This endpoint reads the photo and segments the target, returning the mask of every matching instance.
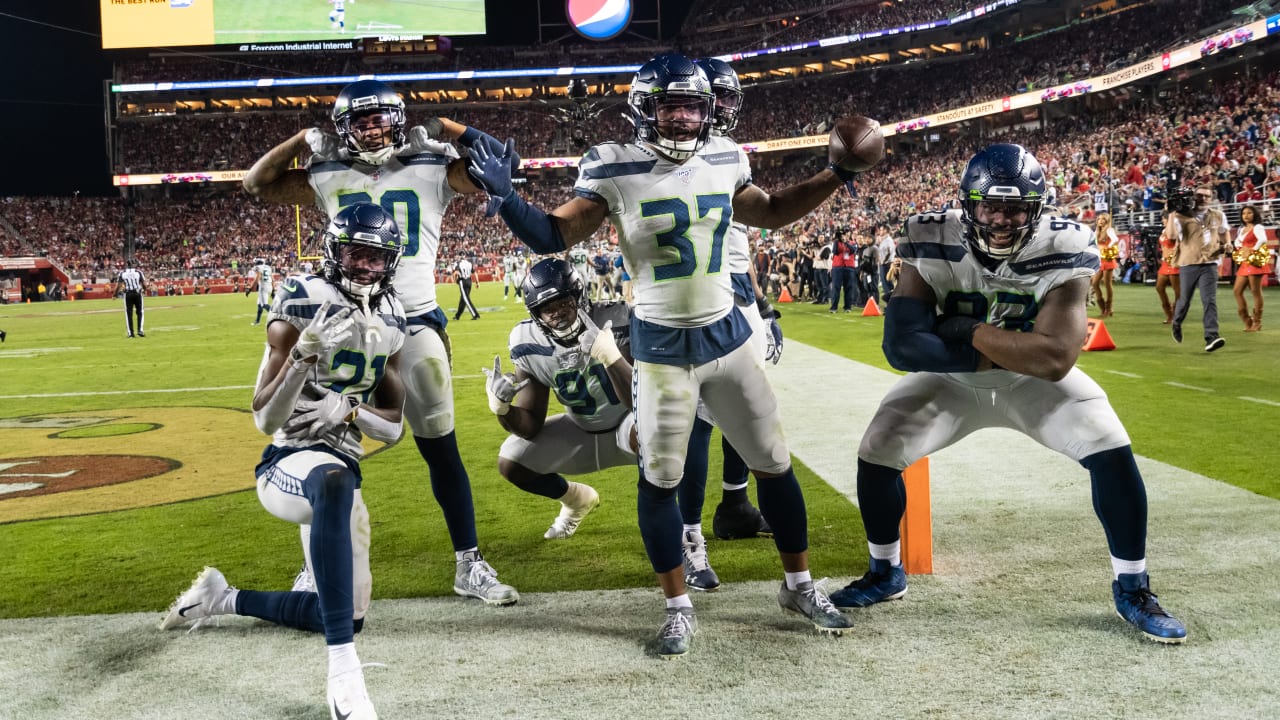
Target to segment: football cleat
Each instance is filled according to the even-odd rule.
[[[684,533],[683,543],[683,561],[686,587],[705,592],[712,592],[717,590],[721,583],[708,561],[705,540],[702,534],[694,530],[689,530]]]
[[[1157,642],[1175,644],[1184,642],[1188,634],[1185,625],[1167,612],[1159,603],[1156,595],[1150,591],[1149,578],[1146,572],[1134,574],[1120,574],[1112,584],[1113,594],[1117,615],[1140,629],[1145,637]]]
[[[454,586],[454,592],[460,596],[480,599],[487,605],[495,605],[502,606],[515,604],[520,596],[514,587],[498,582],[497,573],[483,558],[480,551],[466,551],[461,561],[457,563]]]
[[[780,607],[785,611],[796,613],[809,619],[818,631],[841,636],[845,630],[852,627],[852,621],[835,607],[829,598],[810,581],[800,582],[794,590],[788,589],[784,581],[777,597]]]
[[[572,536],[576,531],[584,518],[600,504],[599,494],[590,486],[570,481],[569,488],[561,502],[562,507],[559,514],[550,527],[544,534],[544,539],[564,539]]]
[[[661,659],[668,660],[685,655],[688,651],[692,637],[696,633],[697,627],[696,616],[692,607],[667,608],[665,622],[659,631],[657,639],[658,643],[657,652]]]
[[[356,667],[355,669],[330,677],[328,681],[327,697],[331,720],[377,720],[378,716],[368,695],[364,680],[362,668]]]
[[[234,608],[228,601],[228,596],[234,588],[230,587],[222,573],[213,567],[206,567],[197,577],[188,590],[181,594],[170,607],[159,627],[163,630],[173,629],[190,623],[192,630],[197,629],[209,617],[234,613]]]
[[[900,565],[891,565],[889,561],[872,558],[868,572],[842,589],[830,594],[830,600],[837,608],[844,609],[859,607],[866,607],[879,602],[901,598],[907,593],[907,578],[904,568]]]
[[[729,504],[723,502],[717,505],[713,519],[713,532],[716,537],[723,540],[743,539],[759,537],[772,537],[773,533],[770,527],[759,510],[748,502]]]
[[[308,592],[312,593],[316,592],[315,582],[314,577],[304,562],[294,581],[290,591],[297,592]]]

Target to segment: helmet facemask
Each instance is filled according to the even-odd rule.
[[[557,258],[549,258],[534,265],[527,274],[521,290],[526,307],[534,324],[556,343],[571,348],[586,328],[583,318],[587,307],[583,285],[574,271],[564,261]]]
[[[585,330],[585,324],[581,316],[580,299],[571,295],[562,295],[540,304],[530,312],[535,324],[557,343],[567,347],[572,346]]]
[[[716,85],[714,91],[716,97],[712,127],[713,133],[719,136],[728,136],[736,128],[743,103],[744,96],[742,91],[735,87]]]
[[[386,163],[400,147],[406,143],[405,114],[402,108],[380,106],[374,110],[363,112],[354,111],[344,115],[335,122],[337,133],[343,140],[347,149],[353,156],[370,165],[381,165]]]
[[[1010,199],[1003,199],[998,195],[988,194],[985,198],[968,198],[962,201],[964,217],[970,229],[971,241],[977,250],[995,260],[1005,260],[1015,255],[1033,237],[1043,209],[1043,199],[1025,200],[1016,194]]]
[[[324,233],[323,247],[324,253],[323,274],[326,279],[351,297],[371,309],[383,295],[391,291],[391,286],[401,255],[400,233],[394,219],[380,207],[367,203],[359,203],[340,210]]]

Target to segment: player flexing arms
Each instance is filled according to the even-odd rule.
[[[429,466],[432,490],[444,513],[456,556],[454,592],[500,606],[518,601],[517,590],[500,582],[479,551],[469,478],[459,455],[455,434],[449,346],[445,314],[437,305],[434,276],[443,213],[454,194],[476,192],[479,188],[468,179],[465,163],[446,139],[494,141],[476,130],[442,119],[431,119],[432,132],[418,127],[407,133],[404,103],[391,87],[378,81],[366,80],[350,84],[338,94],[332,114],[338,135],[337,140],[314,129],[300,132],[259,159],[244,178],[247,191],[268,201],[293,204],[316,201],[330,217],[351,203],[372,201],[399,219],[405,244],[401,268],[394,287],[405,308],[409,327],[404,349],[405,414],[420,453]],[[314,153],[305,170],[288,167],[309,143]]]
[[[323,276],[294,276],[282,285],[268,318],[266,351],[260,368],[253,408],[257,427],[273,436],[256,470],[258,497],[269,513],[304,528],[304,549],[314,570],[316,592],[264,592],[231,588],[220,571],[208,567],[171,607],[160,628],[172,629],[213,616],[231,614],[254,617],[295,628],[324,633],[329,655],[328,703],[332,719],[377,720],[353,643],[371,601],[372,581],[369,565],[370,522],[361,494],[362,433],[388,444],[399,440],[404,391],[398,370],[406,323],[402,307],[389,288],[400,256],[401,236],[393,218],[376,204],[360,203],[343,208],[334,218],[325,234]]]
[[[509,349],[516,373],[502,373],[500,357],[495,357],[493,370],[486,369],[489,404],[503,428],[511,432],[499,451],[498,467],[503,476],[521,490],[561,501],[561,512],[543,536],[549,540],[572,537],[584,517],[600,503],[598,493],[589,485],[566,481],[562,474],[578,475],[636,463],[631,405],[632,368],[627,346],[629,310],[625,304],[588,305],[582,283],[564,260],[549,258],[532,265],[522,291],[531,318],[518,323],[510,334]],[[567,412],[547,417],[548,399],[553,392]]]
[[[641,66],[633,81],[627,106],[635,124],[635,144],[599,144],[588,151],[581,162],[575,197],[549,214],[526,203],[511,187],[511,141],[503,155],[494,155],[478,144],[473,146],[473,172],[500,203],[499,212],[518,237],[537,252],[550,253],[587,240],[607,219],[614,225],[635,286],[635,315],[631,323],[631,348],[636,360],[633,394],[641,452],[638,515],[646,550],[667,600],[667,615],[656,644],[660,658],[685,654],[697,624],[684,582],[681,542],[681,515],[675,499],[698,401],[701,397],[757,477],[760,506],[773,531],[786,576],[778,597],[781,607],[805,615],[819,630],[840,633],[850,624],[812,584],[808,567],[807,521],[804,500],[782,435],[777,403],[755,350],[749,344],[750,328],[735,304],[724,256],[724,237],[734,217],[750,225],[777,228],[812,211],[843,182],[832,169],[771,196],[752,184],[746,155],[727,138],[709,137],[714,99],[706,73],[682,55],[662,55]]]
[[[892,367],[909,372],[886,395],[861,441],[857,476],[858,498],[871,556],[869,573],[830,596],[837,606],[850,609],[904,596],[907,579],[900,562],[899,523],[906,505],[902,469],[984,427],[1013,428],[1082,464],[1090,472],[1095,510],[1104,527],[1115,577],[1112,587],[1117,612],[1150,638],[1163,642],[1183,642],[1185,626],[1163,610],[1149,588],[1145,558],[1147,502],[1144,486],[1126,432],[1099,385],[1074,366],[1086,334],[1086,298],[1100,259],[1090,231],[1075,222],[1042,214],[1046,178],[1038,161],[1020,145],[996,144],[972,157],[960,182],[960,210],[915,215],[907,221],[907,240],[897,248],[904,264],[886,313],[884,352]]]

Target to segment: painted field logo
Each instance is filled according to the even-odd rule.
[[[4,523],[133,509],[251,489],[254,485],[253,470],[266,440],[255,428],[248,412],[211,406],[104,410],[0,418],[0,503],[0,523]]]
[[[588,39],[597,40],[608,40],[622,33],[628,25],[632,16],[632,0],[566,0],[566,14],[571,24],[577,32]]]

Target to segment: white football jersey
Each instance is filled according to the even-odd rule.
[[[578,346],[566,347],[554,342],[531,320],[524,320],[513,328],[509,341],[510,358],[517,367],[550,389],[567,410],[567,416],[577,425],[590,433],[615,429],[630,410],[624,399],[618,397],[603,365]],[[610,303],[592,306],[591,319],[601,328],[608,320],[613,322],[612,330],[619,348],[624,350],[628,347],[629,311],[625,303]]]
[[[620,248],[633,283],[636,317],[675,328],[704,327],[727,316],[734,304],[726,245],[732,218],[732,200],[738,190],[751,182],[747,157],[733,141],[713,136],[695,156],[679,165],[640,145],[608,143],[595,146],[582,158],[575,193],[602,201],[608,206],[608,218],[617,230]]]
[[[262,293],[269,295],[272,290],[272,282],[273,270],[269,264],[258,264],[253,269],[256,276],[259,290]]]
[[[728,250],[728,266],[731,274],[741,274],[751,272],[751,264],[750,247],[747,226],[736,222],[731,225],[726,242]]]
[[[503,256],[502,261],[505,275],[513,275],[517,270],[520,260],[515,254],[508,254]]]
[[[388,357],[399,351],[404,342],[406,322],[403,307],[396,297],[383,297],[375,312],[367,313],[355,302],[322,277],[294,275],[280,284],[270,311],[268,323],[278,320],[289,322],[301,332],[310,324],[320,306],[326,301],[331,302],[330,315],[342,312],[350,313],[356,320],[344,342],[331,356],[318,361],[309,379],[339,393],[359,396],[364,403],[369,401],[376,386],[383,376]],[[362,434],[352,423],[340,437],[323,437],[324,442],[352,458],[359,459],[363,453],[360,443]],[[272,443],[280,447],[300,447],[314,444],[316,440],[289,440],[281,430],[275,433]]]
[[[579,244],[569,250],[569,256],[572,267],[578,272],[580,276],[585,277],[590,259],[589,254],[586,248]]]
[[[396,218],[405,245],[394,283],[399,298],[410,317],[436,309],[435,272],[443,214],[454,194],[447,177],[449,163],[460,156],[452,145],[431,140],[423,152],[394,156],[383,166],[372,166],[353,160],[327,160],[314,158],[308,165],[309,178],[322,210],[331,218],[344,206],[363,201],[379,204]]]

